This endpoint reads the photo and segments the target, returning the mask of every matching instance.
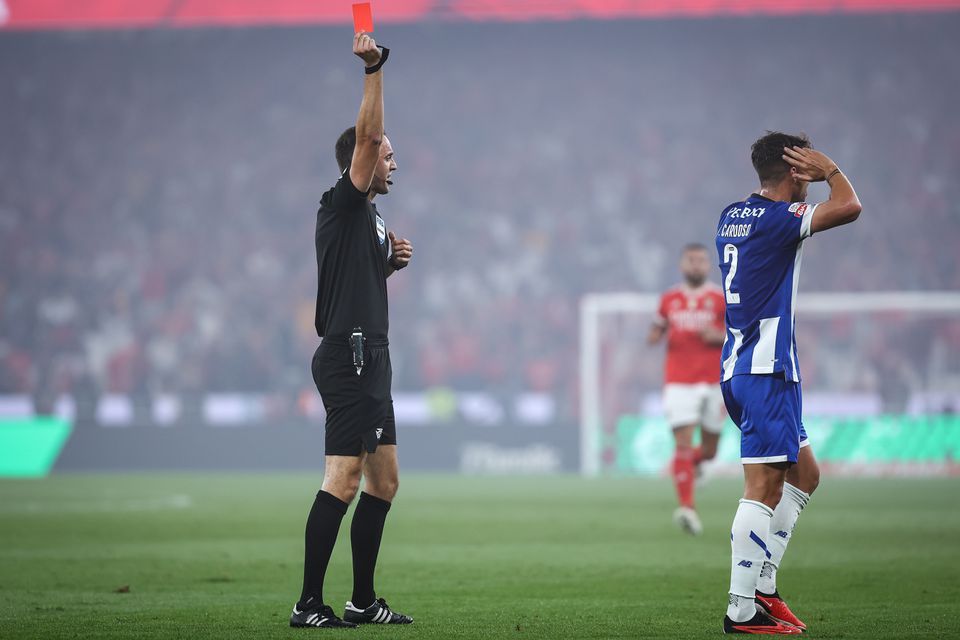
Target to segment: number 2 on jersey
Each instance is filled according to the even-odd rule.
[[[732,244],[725,244],[723,254],[724,264],[730,263],[728,274],[725,280],[725,296],[727,304],[740,304],[740,294],[732,291],[731,289],[738,265],[738,251],[736,246]]]

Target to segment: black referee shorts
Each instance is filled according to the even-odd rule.
[[[325,455],[359,456],[363,450],[373,454],[379,444],[397,445],[395,418],[391,392],[392,370],[388,346],[365,346],[364,351],[364,365],[359,376],[353,363],[352,350],[347,344],[326,340],[316,349],[312,363],[313,377],[326,411],[325,436]]]

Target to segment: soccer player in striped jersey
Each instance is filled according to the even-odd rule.
[[[647,339],[648,344],[656,344],[666,337],[667,349],[665,364],[663,403],[665,413],[675,439],[675,449],[671,469],[679,503],[673,519],[682,530],[693,535],[702,533],[702,525],[694,506],[694,484],[699,464],[715,457],[719,438],[726,416],[716,374],[723,339],[724,298],[722,290],[708,279],[712,265],[706,245],[692,243],[684,247],[679,264],[684,282],[666,291],[662,296]],[[700,427],[700,446],[693,447],[693,434]]]
[[[716,239],[726,303],[726,339],[722,352],[722,393],[729,414],[741,431],[741,457],[746,485],[731,528],[732,563],[728,610],[723,622],[724,633],[799,634],[807,627],[795,616],[777,592],[777,572],[797,520],[819,481],[819,469],[802,424],[800,376],[795,337],[795,309],[803,242],[812,235],[857,220],[862,206],[849,180],[828,156],[812,148],[808,137],[770,132],[752,144],[751,160],[760,180],[759,191],[725,208],[718,223]],[[829,200],[816,204],[805,203],[809,182],[826,181],[830,189]]]

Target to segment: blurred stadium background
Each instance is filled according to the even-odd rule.
[[[385,205],[392,226],[417,244],[416,267],[390,283],[396,406],[406,468],[475,472],[525,472],[594,469],[654,472],[670,448],[659,422],[660,353],[641,344],[647,321],[643,305],[599,318],[594,335],[582,337],[581,304],[587,295],[614,291],[653,295],[675,281],[678,248],[688,241],[710,242],[718,210],[754,185],[747,147],[765,128],[805,131],[853,176],[867,211],[860,223],[809,242],[800,291],[836,293],[849,304],[800,319],[807,416],[843,438],[823,453],[839,462],[904,463],[914,471],[952,473],[960,441],[960,135],[960,17],[943,2],[678,3],[542,2],[449,2],[379,2],[380,36],[397,51],[387,84],[387,125],[401,161],[397,187]],[[352,57],[343,54],[347,3],[273,2],[7,2],[0,51],[0,228],[0,416],[19,427],[0,431],[39,457],[2,456],[0,464],[55,469],[316,468],[323,415],[307,366],[317,340],[312,325],[315,267],[311,237],[317,198],[337,177],[331,141],[354,120],[359,90]],[[596,414],[582,402],[582,349],[589,338],[599,343]],[[870,292],[906,292],[870,306]],[[735,433],[723,457],[735,461]]]
[[[801,280],[799,343],[807,424],[829,477],[869,475],[957,476],[960,467],[960,5],[956,0],[635,1],[375,0],[376,37],[393,49],[386,79],[386,123],[400,164],[393,193],[382,204],[389,224],[417,247],[413,268],[390,280],[394,390],[404,470],[467,474],[602,473],[610,509],[633,495],[668,514],[671,488],[632,480],[633,475],[660,476],[672,445],[659,408],[662,353],[642,345],[654,296],[677,280],[678,249],[689,240],[710,244],[719,210],[754,187],[748,145],[766,129],[803,130],[850,175],[865,206],[859,223],[808,241]],[[312,324],[316,277],[312,237],[318,198],[338,178],[332,142],[355,118],[362,85],[349,49],[349,1],[105,0],[0,0],[0,477],[55,476],[44,483],[0,480],[0,516],[14,551],[0,561],[28,594],[74,593],[51,576],[49,592],[29,581],[31,557],[60,558],[26,547],[60,540],[47,517],[106,519],[123,558],[143,557],[120,541],[163,529],[168,509],[185,532],[196,526],[188,507],[210,503],[231,522],[234,481],[256,504],[290,508],[281,530],[259,532],[292,564],[276,574],[293,585],[303,516],[320,474],[323,414],[307,365],[317,341]],[[903,498],[889,516],[889,531],[916,524],[902,544],[940,549],[928,562],[942,570],[960,562],[955,479],[927,479],[885,490]],[[204,560],[203,590],[245,577],[226,557],[268,562],[252,544],[202,547],[162,568],[173,573]],[[503,481],[451,478],[450,485],[487,504],[506,495],[541,502],[550,491],[597,497],[570,478],[514,489]],[[296,484],[286,476],[78,476],[70,472],[169,471],[311,471]],[[722,533],[738,490],[730,479],[704,493],[707,526]],[[411,513],[430,523],[433,483],[420,478],[411,486]],[[737,433],[733,426],[723,441],[717,473],[737,470]],[[673,535],[642,522],[612,520],[606,530],[625,535]],[[834,497],[835,512],[871,493],[851,479]],[[248,513],[248,520],[210,526],[209,539],[263,524]],[[721,592],[727,545],[720,535],[715,567]],[[91,524],[72,535],[90,546],[102,530]],[[628,572],[633,551],[622,551],[607,569]],[[824,537],[832,523],[812,517],[807,525]],[[507,576],[493,598],[513,596]],[[428,560],[397,553],[414,570]],[[272,504],[296,485],[304,495]],[[144,552],[158,563],[172,547]],[[446,492],[435,504],[457,508]],[[118,569],[104,583],[128,581]],[[128,511],[141,523],[124,530]]]

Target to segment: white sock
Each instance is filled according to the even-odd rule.
[[[776,574],[798,518],[801,512],[810,499],[810,495],[802,491],[789,483],[785,483],[782,498],[774,512],[770,524],[769,534],[767,538],[767,546],[771,556],[764,564],[757,585],[757,590],[765,594],[772,595],[777,591]]]
[[[756,613],[755,594],[759,574],[768,554],[766,543],[773,511],[768,506],[756,501],[741,499],[733,522],[731,534],[732,564],[727,616],[735,622],[744,622],[752,618]]]

